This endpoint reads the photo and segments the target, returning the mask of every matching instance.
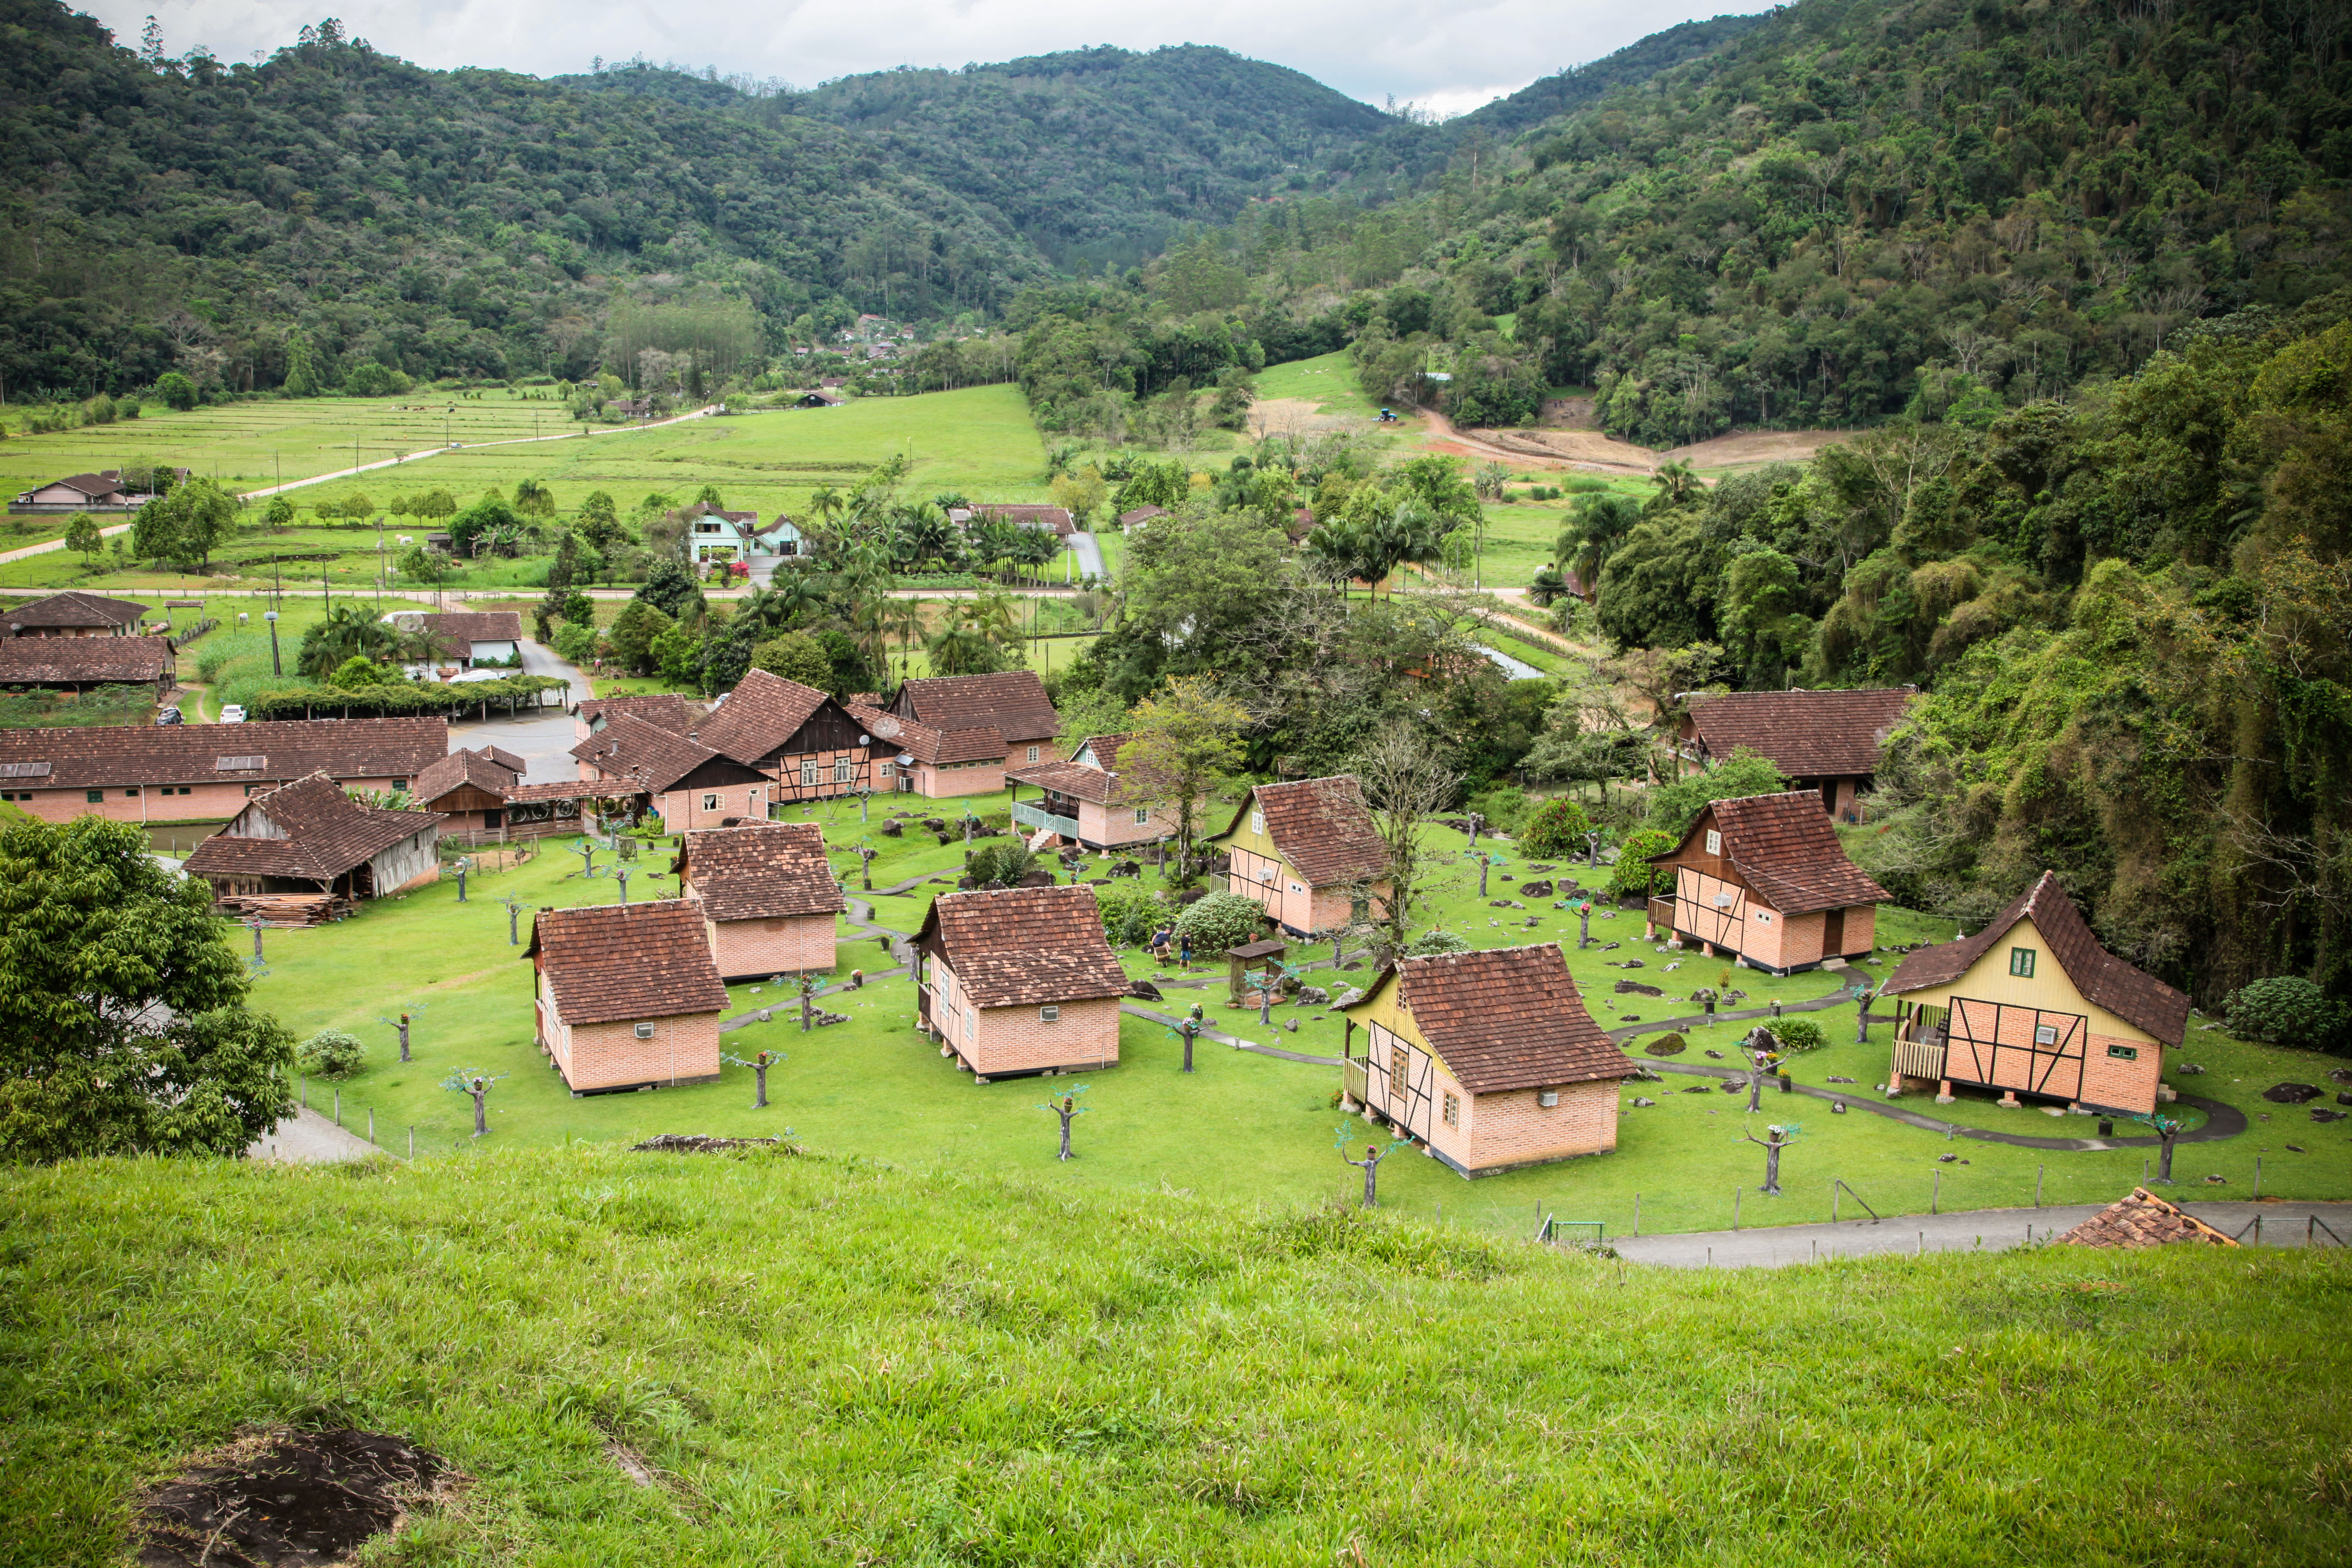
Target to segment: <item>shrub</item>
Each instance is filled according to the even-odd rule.
[[[1010,888],[1018,886],[1028,874],[1042,868],[1036,856],[1018,840],[986,845],[974,850],[965,867],[965,872],[976,888]]]
[[[1673,886],[1673,872],[1648,864],[1649,858],[1671,852],[1679,841],[1679,835],[1657,829],[1645,829],[1630,834],[1621,845],[1619,857],[1612,870],[1607,890],[1613,895],[1639,892],[1655,894],[1670,890]]]
[[[1186,908],[1174,929],[1179,939],[1189,939],[1196,954],[1221,952],[1247,942],[1266,919],[1264,909],[1256,901],[1232,892],[1213,893]]]
[[[1563,858],[1583,852],[1591,824],[1580,803],[1563,797],[1548,800],[1534,812],[1524,831],[1517,837],[1521,853],[1538,858]]]
[[[1466,807],[1483,817],[1489,830],[1509,836],[1517,836],[1528,819],[1532,804],[1524,793],[1515,788],[1496,786],[1467,801]]]
[[[1130,881],[1094,889],[1108,941],[1117,946],[1141,946],[1168,914],[1168,905],[1152,891]]]
[[[347,658],[330,674],[329,682],[335,687],[350,690],[383,684],[392,679],[389,672],[362,655],[354,654]]]
[[[807,633],[788,632],[759,643],[751,654],[751,666],[818,689],[824,689],[831,680],[832,660],[824,646]]]
[[[2229,994],[2223,1005],[2225,1019],[2234,1034],[2265,1043],[2324,1049],[2342,1048],[2347,1010],[2313,982],[2298,976],[2279,976],[2254,980]]]
[[[1404,956],[1416,957],[1459,953],[1470,951],[1472,944],[1459,934],[1441,930],[1431,930],[1413,939],[1404,950]]]
[[[198,400],[197,391],[193,382],[183,373],[171,370],[156,380],[154,394],[170,407],[176,411],[187,411],[194,407]]]
[[[136,420],[141,411],[141,403],[137,397],[128,395],[117,400],[118,416],[124,420]]]
[[[567,623],[557,630],[554,637],[554,647],[561,658],[575,665],[587,663],[595,658],[598,637],[593,626]]]
[[[1770,1031],[1780,1042],[1783,1054],[1800,1054],[1818,1049],[1827,1043],[1827,1035],[1819,1024],[1808,1019],[1783,1018],[1772,1026]]]
[[[344,1030],[330,1028],[320,1031],[300,1044],[297,1051],[297,1062],[307,1074],[331,1079],[346,1079],[360,1070],[364,1061],[365,1047],[359,1037]]]

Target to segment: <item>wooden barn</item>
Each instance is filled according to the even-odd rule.
[[[437,879],[440,817],[434,813],[388,810],[362,805],[322,772],[254,798],[218,833],[200,843],[184,863],[184,870],[211,883],[217,900],[235,896],[289,893],[322,894],[356,900],[392,894]]]
[[[920,967],[918,1025],[979,1080],[1055,1069],[1093,1069],[1115,1065],[1118,1058],[1119,1004],[1130,983],[1108,947],[1093,890],[1084,887],[1043,887],[952,893],[936,899],[916,940]]]
[[[680,880],[681,896],[702,910],[720,975],[730,981],[805,973],[830,973],[835,965],[836,919],[848,906],[827,856],[821,828],[813,823],[762,823],[688,834],[671,868]]]
[[[525,955],[533,964],[537,1043],[576,1096],[715,1081],[721,1072],[720,1024],[729,999],[712,958],[701,910],[683,900],[539,910]]]
[[[1558,944],[1549,944],[1405,959],[1381,971],[1361,997],[1339,1009],[1347,1022],[1343,1046],[1343,1093],[1375,1121],[1386,1124],[1465,1178],[1615,1149],[1620,1084],[1637,1069],[1590,1016]]]
[[[2147,1115],[2159,1103],[2163,1048],[2182,1044],[2189,1010],[2187,996],[2104,950],[2053,873],[2046,872],[1976,935],[1911,952],[1878,989],[1878,997],[1894,999],[1897,1022],[1891,1065],[1892,1083],[1900,1089],[1932,1088],[1947,1101],[1957,1084],[2000,1090],[2003,1104],[2021,1104],[2021,1097],[2094,1110]]]
[[[1780,975],[1865,955],[1874,948],[1875,907],[1889,895],[1848,858],[1814,793],[1801,791],[1717,801],[1706,807],[1675,848],[1650,862],[1675,873],[1675,893],[1650,900],[1647,924],[1653,937],[1663,927],[1681,942]]]
[[[158,636],[125,637],[17,637],[0,638],[0,686],[76,691],[119,686],[143,686],[158,702],[176,687],[174,649],[169,637]]]

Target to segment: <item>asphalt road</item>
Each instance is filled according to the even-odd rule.
[[[575,781],[579,776],[577,760],[568,753],[574,742],[574,721],[569,712],[551,710],[540,715],[453,721],[449,728],[449,744],[452,752],[495,745],[522,757],[528,765],[522,782],[531,784]],[[526,674],[565,678],[570,683],[564,705],[568,709],[593,694],[587,676],[539,643],[526,639],[520,645]]]

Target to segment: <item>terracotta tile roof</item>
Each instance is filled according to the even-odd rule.
[[[752,668],[726,699],[698,726],[698,741],[740,763],[754,765],[785,745],[830,700],[824,692],[762,669]]]
[[[1743,746],[1770,760],[1784,774],[1796,778],[1870,774],[1878,767],[1887,735],[1902,720],[1916,689],[1906,687],[1843,691],[1748,692],[1692,697],[1689,725],[1708,756],[1726,758]]]
[[[2141,1028],[2165,1045],[2179,1047],[2184,1037],[2189,1002],[2186,995],[2106,952],[2081,917],[2080,911],[2049,870],[1976,935],[1909,953],[1879,989],[1882,994],[1895,994],[1957,981],[2021,919],[2031,919],[2073,984],[2086,998]]]
[[[615,784],[609,781],[571,781],[518,785],[505,792],[509,805],[544,801],[596,798],[614,795],[617,789],[624,794],[635,794],[634,786]]]
[[[852,718],[868,733],[898,753],[928,764],[1002,760],[1007,755],[1007,743],[994,727],[942,731],[855,700],[845,705]]]
[[[603,729],[570,748],[570,754],[607,775],[619,775],[634,781],[641,792],[656,793],[667,790],[696,769],[723,754],[688,737],[628,713],[610,714]]]
[[[1379,878],[1386,868],[1386,851],[1356,778],[1343,775],[1255,786],[1219,840],[1236,831],[1253,808],[1264,811],[1265,830],[1283,858],[1314,888],[1339,886]]]
[[[0,730],[0,763],[47,763],[53,787],[96,787],[229,781],[255,783],[289,781],[321,771],[339,780],[415,777],[448,752],[447,721],[438,716],[379,719],[257,721],[234,726],[132,726]],[[237,766],[220,765],[234,756]]]
[[[1721,833],[1722,853],[1763,902],[1787,916],[1886,901],[1891,896],[1848,858],[1823,808],[1819,792],[1807,789],[1711,802],[1674,851],[1653,858],[1653,865],[1677,865],[1692,859],[1710,826]]]
[[[2140,1186],[2126,1196],[2055,1238],[2061,1243],[2091,1247],[2139,1248],[2179,1243],[2234,1247],[2240,1245],[2227,1235]]]
[[[1409,1017],[1450,1073],[1474,1095],[1628,1078],[1635,1066],[1590,1016],[1557,944],[1549,944],[1405,959],[1382,973],[1349,1011],[1365,1007],[1387,984],[1396,984]]]
[[[92,682],[155,683],[176,668],[169,639],[162,637],[80,636],[77,637],[14,637],[0,639],[0,684],[44,685]]]
[[[892,711],[944,731],[993,727],[1007,743],[1025,744],[1053,739],[1060,733],[1060,721],[1036,673],[1020,670],[995,674],[922,678],[906,680],[891,705]]]
[[[1145,505],[1119,514],[1118,520],[1121,526],[1130,528],[1167,514],[1166,509],[1152,505]]]
[[[475,642],[520,641],[523,635],[520,611],[499,611],[430,613],[418,617],[423,628],[446,644],[461,647]]]
[[[1067,509],[1042,504],[979,503],[971,509],[975,517],[999,520],[1021,525],[1045,527],[1066,538],[1074,531],[1073,518]]]
[[[417,800],[430,804],[465,784],[503,798],[519,782],[520,767],[509,767],[492,759],[485,751],[461,750],[440,759],[410,782],[410,794]]]
[[[493,745],[472,749],[477,754],[520,776],[528,771],[528,762],[518,754]]]
[[[599,715],[628,713],[677,733],[684,734],[693,728],[703,711],[698,706],[690,705],[683,696],[674,693],[657,693],[581,700],[576,710],[580,719],[593,727]]]
[[[540,957],[562,1021],[571,1025],[647,1019],[722,1011],[728,1004],[726,991],[716,968],[701,910],[688,901],[674,900],[539,910],[525,957]]]
[[[762,824],[689,833],[672,866],[711,920],[718,921],[835,913],[845,910],[846,901],[826,856],[822,829],[816,824]]]
[[[79,591],[68,591],[0,609],[0,626],[20,626],[29,627],[68,627],[137,626],[151,611],[148,605]]]
[[[1032,784],[1074,798],[1107,805],[1126,804],[1155,798],[1149,776],[1138,773],[1121,774],[1117,768],[1117,757],[1130,736],[1122,733],[1087,738],[1074,752],[1072,761],[1041,763],[1006,769],[1007,780]],[[1092,752],[1095,766],[1077,760]]]
[[[981,1008],[1034,1005],[1125,994],[1129,983],[1106,942],[1097,903],[1092,889],[1085,887],[1040,887],[953,893],[936,899],[917,939],[919,945],[940,953],[973,1003]]]
[[[122,500],[121,485],[118,471],[98,473],[84,473],[45,482],[24,493],[28,495],[46,489],[61,488],[72,489],[93,501]]]
[[[329,881],[409,837],[446,820],[437,813],[383,810],[356,803],[331,778],[321,772],[254,798],[244,810],[265,816],[286,833],[286,837],[236,837],[236,824],[199,844],[184,863],[188,873],[200,876],[232,874],[276,876]]]

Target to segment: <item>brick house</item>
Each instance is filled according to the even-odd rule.
[[[434,813],[381,809],[356,802],[322,772],[253,798],[220,832],[201,842],[184,863],[186,873],[210,882],[216,899],[241,894],[325,892],[357,900],[383,896],[437,880],[440,816]]]
[[[1704,765],[1744,748],[1769,760],[1790,782],[1790,789],[1817,791],[1825,812],[1841,821],[1860,821],[1857,794],[1870,785],[1890,733],[1902,721],[1917,688],[1908,687],[1837,691],[1743,692],[1710,695],[1692,693],[1678,733],[1683,755]]]
[[[740,819],[765,820],[775,790],[766,774],[696,741],[625,712],[604,715],[595,733],[569,749],[580,764],[581,783],[604,785],[610,796],[635,796],[644,808],[659,816],[667,832],[688,832]]]
[[[1085,887],[1043,887],[951,893],[937,898],[916,939],[919,967],[918,1026],[980,1079],[1054,1069],[1091,1069],[1115,1065],[1118,1058],[1119,1005],[1130,984],[1107,944],[1094,893]]]
[[[671,868],[680,880],[680,896],[702,910],[719,973],[729,981],[801,973],[830,973],[835,965],[836,917],[846,910],[846,900],[826,856],[822,829],[814,824],[764,823],[688,834]]]
[[[2021,1095],[2095,1110],[2147,1115],[2158,1104],[2163,1047],[2180,1046],[2189,1004],[2184,994],[2105,951],[2052,872],[2046,872],[1977,935],[1913,952],[1878,988],[1879,998],[1895,998],[1897,1021],[1892,1060],[1893,1086],[1904,1089],[1932,1086],[1947,1100],[1956,1084],[2001,1089],[2003,1104],[2017,1104]]]
[[[771,798],[786,804],[853,795],[870,786],[872,738],[839,702],[818,689],[755,668],[689,732],[693,738],[774,783]]]
[[[583,700],[574,710],[574,741],[584,741],[601,729],[608,715],[627,713],[680,735],[692,731],[705,714],[705,710],[676,693],[658,693]]]
[[[1874,949],[1875,906],[1890,895],[1850,861],[1813,792],[1806,790],[1718,801],[1706,805],[1675,848],[1650,862],[1675,872],[1674,894],[1651,900],[1645,918],[1652,937],[1662,928],[1717,956],[1736,955],[1752,967],[1781,975],[1868,953]]]
[[[115,686],[143,686],[160,701],[176,687],[176,662],[171,639],[161,636],[121,637],[19,637],[0,638],[0,686],[76,691]]]
[[[1344,1006],[1343,1093],[1363,1106],[1368,1118],[1386,1123],[1465,1178],[1615,1149],[1620,1084],[1637,1069],[1588,1013],[1558,944],[1404,959],[1382,970],[1360,998]],[[1363,1053],[1353,1050],[1359,1030],[1365,1035]]]
[[[1005,778],[1013,787],[1012,818],[1033,831],[1051,831],[1084,847],[1100,851],[1157,841],[1174,831],[1174,814],[1152,805],[1156,793],[1149,780],[1120,774],[1117,759],[1131,737],[1120,733],[1090,737],[1079,744],[1069,762],[1049,762],[1005,770]],[[1036,785],[1044,794],[1036,803],[1018,800],[1020,784]]]
[[[930,799],[993,793],[1003,786],[1006,743],[993,726],[943,731],[899,716],[853,697],[845,705],[854,720],[875,741],[874,787],[880,792],[911,793]]]
[[[995,793],[1004,787],[1005,769],[1056,760],[1060,721],[1035,672],[1021,670],[995,674],[922,678],[906,680],[884,710],[862,713],[876,739],[897,750],[885,757],[893,769],[887,784],[877,780],[877,786],[933,798]]]
[[[1295,936],[1332,930],[1351,922],[1359,908],[1373,906],[1387,899],[1386,851],[1357,780],[1344,775],[1255,786],[1226,828],[1208,841],[1229,854],[1228,890],[1260,902],[1277,923]]]
[[[0,637],[86,637],[138,636],[149,612],[149,605],[79,591],[68,591],[13,605],[0,612]]]
[[[255,797],[315,773],[324,773],[339,785],[384,792],[403,789],[448,752],[446,720],[420,718],[258,721],[234,726],[118,726],[0,730],[0,797],[45,820],[59,823],[83,814],[142,824],[215,824],[234,817]]]
[[[721,1071],[720,1023],[729,1000],[713,960],[701,910],[683,900],[539,910],[525,955],[534,966],[537,1042],[576,1098],[583,1094],[715,1081]]]

